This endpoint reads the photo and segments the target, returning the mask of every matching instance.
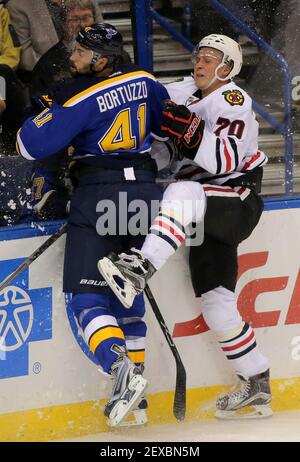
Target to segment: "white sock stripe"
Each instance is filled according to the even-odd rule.
[[[177,248],[178,247],[181,245],[181,241],[173,234],[164,228],[161,227],[153,224],[150,229],[150,232],[155,231],[163,235],[165,235],[174,242]]]
[[[143,320],[142,319],[142,318],[138,316],[134,317],[135,316],[131,317],[118,318],[118,322],[119,326],[120,326],[124,325],[129,324]]]
[[[163,218],[170,221],[172,224],[176,225],[176,227],[180,229],[184,234],[185,232],[185,228],[183,224],[177,219],[171,216],[169,216],[168,212],[166,213],[161,209],[157,218]]]
[[[79,323],[81,327],[82,325],[83,320],[85,316],[85,315],[91,312],[92,311],[98,310],[102,308],[97,306],[96,307],[88,308],[83,310],[81,313],[79,317]]]
[[[248,327],[245,333],[242,335],[230,341],[223,342],[219,342],[222,348],[225,347],[231,347],[238,344],[242,342],[252,334],[253,330],[250,325]]]
[[[229,351],[224,351],[224,354],[228,357],[233,356],[242,352],[246,350],[252,345],[256,342],[256,340],[255,335],[251,340],[239,348],[234,349]]]
[[[129,340],[126,336],[125,340],[127,349],[131,351],[138,350],[144,350],[145,348],[145,338],[143,337],[137,339],[131,340],[133,339]]]
[[[93,334],[95,332],[101,328],[102,328],[106,326],[111,325],[118,327],[118,324],[116,320],[117,319],[112,316],[104,315],[103,316],[99,316],[90,321],[89,323],[84,330],[84,335],[86,340],[88,341]]]
[[[175,223],[166,217],[164,216],[159,216],[159,217],[155,219],[155,221],[158,220],[162,222],[169,228],[170,228],[174,229],[175,233],[185,239],[185,234],[184,227],[181,228]],[[163,229],[165,229],[164,227]]]
[[[173,239],[169,238],[166,234],[162,234],[161,232],[154,229],[152,229],[150,235],[150,236],[154,236],[159,238],[161,242],[161,245],[167,244],[167,246],[172,248],[173,250],[171,254],[171,256],[174,252],[174,249],[176,252],[179,246],[175,243]],[[155,263],[154,265],[152,252],[149,253],[151,254],[147,256],[146,252],[144,254],[152,263],[158,270],[162,265],[161,263],[159,264]],[[164,261],[163,265],[166,262]],[[167,248],[163,249],[166,250],[166,249]]]

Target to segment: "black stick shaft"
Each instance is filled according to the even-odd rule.
[[[163,317],[155,300],[150,287],[146,284],[145,292],[155,316],[167,341],[168,344],[175,359],[176,365],[176,381],[174,402],[173,411],[174,415],[178,420],[182,420],[185,418],[186,408],[186,372],[182,361],[178,351],[174,343],[170,333]]]
[[[1,282],[0,287],[0,292],[6,287],[8,286],[10,282],[14,279],[26,268],[42,254],[46,250],[63,234],[65,233],[67,228],[67,224],[64,224],[61,228],[48,239],[36,250],[21,264],[17,267],[15,271],[8,276]]]

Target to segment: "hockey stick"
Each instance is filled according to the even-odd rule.
[[[8,276],[1,282],[0,287],[0,292],[14,279],[26,268],[34,261],[47,249],[63,234],[65,233],[67,228],[67,224],[64,224],[61,228],[48,239],[36,250],[22,263],[17,267],[15,271]]]
[[[154,314],[158,322],[165,337],[175,359],[176,365],[176,380],[174,402],[173,409],[173,413],[177,420],[184,420],[186,411],[186,371],[178,351],[173,341],[170,333],[163,317],[160,311],[152,293],[148,285],[145,286],[145,292]]]

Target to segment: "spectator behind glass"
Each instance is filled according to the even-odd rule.
[[[66,0],[9,0],[7,6],[9,10],[12,21],[21,44],[22,53],[21,56],[20,69],[24,71],[31,71],[42,55],[45,53],[61,39],[61,34],[62,28],[60,10]],[[94,1],[96,12],[96,20],[101,22],[102,16],[95,0]]]
[[[21,116],[25,102],[23,85],[18,79],[14,71],[18,66],[20,59],[20,45],[10,20],[9,13],[3,4],[6,2],[0,1],[0,89],[0,119],[1,127],[0,140],[2,145],[1,150],[2,155],[7,151],[14,152],[15,136],[17,130],[21,122]],[[8,146],[2,146],[6,144]]]
[[[74,41],[81,27],[91,26],[96,20],[96,12],[95,5],[93,0],[65,0],[63,8],[61,10],[61,22],[63,27],[62,38],[59,42],[47,51],[40,59],[33,70],[31,85],[31,94],[40,93],[47,89],[53,82],[71,77],[69,58],[72,52],[72,48]]]

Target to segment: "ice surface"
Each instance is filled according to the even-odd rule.
[[[289,412],[279,412],[274,414],[272,418],[256,420],[232,421],[219,421],[215,420],[205,421],[196,421],[157,426],[150,426],[143,428],[136,428],[115,430],[111,432],[102,433],[65,440],[69,442],[167,442],[276,442],[285,442],[287,441],[300,442],[300,411],[293,411]]]

